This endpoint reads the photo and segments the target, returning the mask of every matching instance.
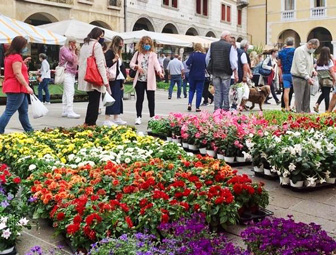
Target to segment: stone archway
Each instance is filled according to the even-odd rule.
[[[112,30],[112,28],[106,23],[102,21],[96,21],[98,20],[90,22],[90,24],[96,26],[110,30]]]
[[[216,36],[214,32],[213,31],[209,31],[206,33],[206,37],[209,37],[216,38]]]
[[[132,31],[136,31],[143,30],[155,32],[154,26],[153,25],[150,20],[147,20],[149,19],[143,17],[143,18],[138,19],[135,23],[133,27]]]
[[[278,43],[277,43],[279,48],[282,48],[285,44],[286,39],[289,37],[295,38],[294,39],[294,46],[299,48],[301,41],[299,34],[295,31],[291,29],[288,29],[281,32],[278,38]]]
[[[194,28],[192,27],[191,27],[186,31],[186,35],[195,36],[199,35],[198,31]]]
[[[36,13],[31,15],[24,20],[24,22],[35,26],[42,25],[50,23],[51,23],[59,21],[52,15],[48,13],[39,12],[41,13]]]
[[[178,34],[178,30],[177,30],[176,26],[171,23],[167,23],[169,24],[166,24],[162,30],[162,33],[177,34]]]
[[[319,49],[320,49],[325,46],[330,48],[332,54],[334,54],[333,50],[332,39],[332,35],[329,30],[323,27],[317,27],[313,29],[312,29],[308,35],[307,40],[308,41],[311,39],[315,38],[319,39],[320,43],[320,47],[318,49],[316,53],[319,53]]]

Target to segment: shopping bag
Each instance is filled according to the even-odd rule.
[[[115,99],[111,96],[109,92],[107,91],[105,94],[103,101],[103,106],[106,107],[111,106],[115,103]]]
[[[96,43],[93,45],[92,54],[91,56],[87,58],[87,66],[85,75],[84,80],[89,83],[94,85],[100,87],[104,85],[104,83],[97,66],[96,61],[94,54],[94,48]]]
[[[315,76],[311,79],[313,79],[313,83],[310,87],[310,94],[314,96],[316,95],[319,90],[319,83],[318,78],[319,77]]]
[[[39,118],[45,116],[48,112],[48,110],[38,98],[33,94],[31,94],[30,97],[32,110],[32,114],[34,119]]]
[[[54,80],[55,84],[62,84],[64,83],[65,75],[65,66],[57,66],[55,69],[55,78]]]
[[[117,69],[117,64],[119,64],[118,61],[109,68],[107,70],[108,77],[109,81],[114,81],[116,79]]]

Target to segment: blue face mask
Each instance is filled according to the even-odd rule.
[[[147,51],[149,51],[151,48],[151,46],[149,45],[143,45],[143,49]]]
[[[21,50],[21,54],[27,53],[28,51],[27,45],[26,47]]]
[[[103,44],[105,39],[103,38],[101,38],[97,41],[101,44]]]

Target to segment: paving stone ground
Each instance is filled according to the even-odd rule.
[[[336,189],[332,188],[303,193],[299,193],[280,187],[278,182],[259,178],[254,176],[250,166],[236,168],[242,173],[245,173],[251,176],[253,180],[258,181],[263,180],[266,184],[266,188],[269,192],[270,196],[270,204],[267,209],[273,211],[275,216],[280,217],[285,217],[292,214],[296,220],[308,223],[313,222],[321,225],[329,233],[335,237],[336,235]],[[40,220],[30,231],[26,230],[22,233],[21,242],[17,245],[19,255],[27,253],[30,247],[37,245],[41,246],[46,249],[56,248],[59,245],[65,246],[65,250],[71,252],[62,236],[55,237],[53,229],[46,221]],[[61,117],[62,104],[55,104],[47,105],[49,112],[47,116],[39,119],[30,119],[33,127],[36,129],[41,129],[47,127],[53,128],[61,126],[66,127],[72,127],[83,123],[86,111],[87,103],[74,103],[74,110],[81,115],[81,119],[67,119]],[[173,98],[169,101],[167,91],[156,91],[156,115],[166,116],[171,112],[178,112],[187,113],[187,99],[177,99],[176,92],[174,92]],[[124,113],[121,117],[133,126],[135,118],[135,100],[133,96],[131,99],[124,101]],[[240,232],[246,227],[242,226],[235,226],[228,229],[228,238],[234,242],[242,245],[241,241],[238,237]],[[147,103],[145,99],[143,111],[143,123],[136,128],[139,132],[146,132],[149,117]],[[7,127],[6,132],[23,132],[16,113]],[[272,99],[272,105],[264,105],[264,109],[280,109]],[[202,110],[213,111],[213,105],[202,107]],[[100,115],[97,124],[100,125],[104,120],[104,115]],[[316,102],[317,96],[311,99],[311,107]],[[0,106],[0,115],[3,111],[5,106]],[[325,109],[323,104],[320,109]]]

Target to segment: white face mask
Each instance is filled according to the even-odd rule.
[[[312,48],[307,50],[309,51],[308,52],[311,54],[313,54],[314,53],[316,49]]]

